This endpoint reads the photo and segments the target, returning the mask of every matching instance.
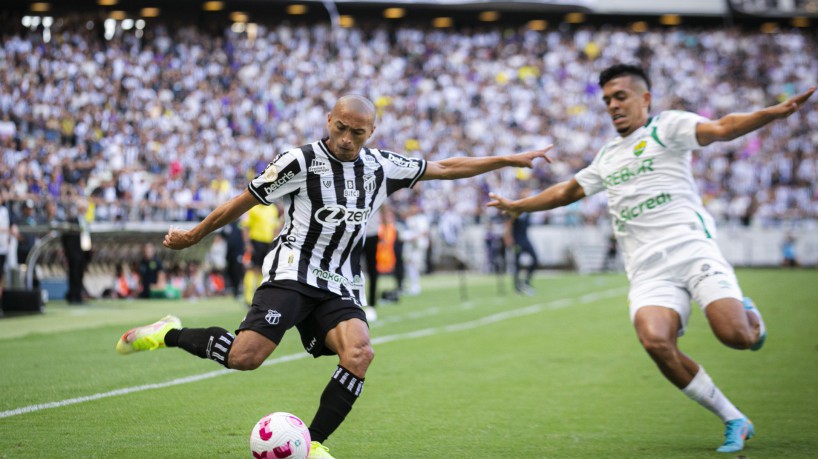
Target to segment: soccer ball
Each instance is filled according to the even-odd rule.
[[[309,431],[303,421],[293,414],[282,412],[275,412],[260,419],[255,425],[250,436],[250,445],[252,454],[255,459],[307,459],[309,454],[311,439]]]

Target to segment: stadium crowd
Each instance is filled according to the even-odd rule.
[[[341,93],[361,93],[376,102],[380,115],[371,145],[433,160],[448,156],[504,154],[555,143],[554,163],[531,171],[506,170],[469,180],[427,183],[399,198],[406,206],[415,201],[433,221],[452,208],[469,222],[484,218],[488,190],[514,197],[522,187],[538,189],[565,179],[589,163],[603,142],[614,135],[596,80],[601,69],[615,62],[638,62],[648,68],[654,81],[654,113],[669,108],[692,110],[709,117],[766,106],[816,84],[818,45],[815,34],[797,29],[768,34],[731,29],[662,28],[636,34],[619,27],[556,29],[540,32],[487,27],[460,30],[386,26],[332,30],[327,24],[259,26],[256,36],[226,30],[217,37],[194,27],[168,27],[152,22],[141,38],[121,28],[109,42],[100,33],[101,25],[84,18],[63,18],[52,24],[50,42],[44,42],[42,28],[4,27],[0,52],[0,173],[4,203],[88,200],[93,221],[198,221],[220,202],[239,192],[277,153],[323,136],[328,110]],[[694,171],[708,208],[721,223],[774,225],[818,218],[818,110],[810,103],[797,115],[734,142],[710,146],[695,156]],[[605,198],[597,196],[567,208],[540,215],[553,224],[608,224]]]

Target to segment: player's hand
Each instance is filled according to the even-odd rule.
[[[548,144],[545,148],[512,155],[510,157],[514,166],[521,167],[532,168],[534,160],[538,158],[543,158],[546,162],[551,163],[551,159],[545,154],[554,147]]]
[[[785,101],[777,105],[771,107],[774,116],[780,118],[784,118],[789,116],[796,112],[813,94],[816,90],[816,87],[813,87],[808,90]]]
[[[512,218],[517,218],[521,212],[515,211],[512,207],[512,201],[508,199],[498,195],[494,193],[489,193],[489,196],[492,200],[487,203],[487,207],[495,207]]]
[[[163,245],[167,248],[178,250],[184,249],[193,245],[197,242],[192,236],[191,231],[187,230],[184,230],[171,226],[163,241]]]

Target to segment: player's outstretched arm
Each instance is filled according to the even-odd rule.
[[[717,120],[698,124],[696,128],[697,139],[700,145],[705,146],[717,141],[729,141],[760,128],[775,120],[788,117],[797,111],[812,95],[816,90],[816,86],[781,103],[750,113],[731,113]]]
[[[203,220],[190,230],[184,230],[177,228],[171,226],[164,238],[163,245],[168,248],[178,250],[184,249],[196,244],[207,235],[235,220],[250,209],[259,203],[247,189],[243,193],[220,205],[215,209]]]
[[[546,154],[554,145],[550,145],[542,149],[509,155],[474,158],[475,157],[456,157],[438,161],[428,161],[426,170],[420,180],[431,180],[440,179],[449,180],[472,177],[504,167],[521,167],[532,168],[535,159],[542,158],[547,162],[552,162]]]
[[[495,207],[514,218],[525,212],[548,210],[570,204],[586,196],[584,190],[575,179],[572,179],[556,184],[535,195],[513,201],[493,193],[488,194],[492,201],[488,202],[486,206]]]

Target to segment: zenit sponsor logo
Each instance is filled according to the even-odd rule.
[[[355,225],[361,225],[366,223],[371,211],[369,208],[363,209],[349,208],[336,204],[331,204],[323,207],[317,210],[314,215],[316,220],[325,225],[332,226],[336,226],[343,223]]]
[[[292,171],[288,171],[276,180],[263,188],[266,194],[271,194],[278,188],[294,177],[295,173]]]

